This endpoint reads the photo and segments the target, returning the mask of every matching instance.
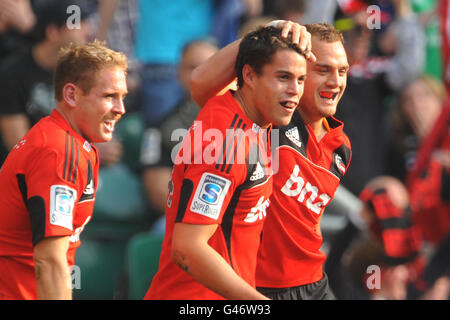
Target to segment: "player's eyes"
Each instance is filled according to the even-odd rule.
[[[306,77],[307,76],[303,76],[299,78],[297,79],[299,80],[297,80],[299,84],[301,84],[305,81]]]

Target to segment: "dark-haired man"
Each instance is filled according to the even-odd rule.
[[[267,137],[272,123],[283,126],[289,123],[302,94],[306,70],[304,53],[297,45],[294,37],[283,37],[281,30],[271,27],[259,28],[242,40],[236,59],[236,72],[239,76],[239,89],[235,92],[229,91],[208,101],[186,135],[176,160],[172,174],[171,187],[166,209],[166,231],[158,271],[146,295],[145,299],[267,299],[255,287],[255,270],[261,230],[272,190],[272,174],[270,166],[270,142]]]

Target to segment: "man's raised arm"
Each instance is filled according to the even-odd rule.
[[[230,84],[236,77],[234,67],[241,40],[239,39],[223,48],[205,62],[199,66],[191,73],[190,84],[190,89],[192,98],[201,108],[211,98],[218,94],[222,90]],[[315,61],[315,57],[311,52],[311,36],[304,26],[298,24],[290,21],[280,20],[274,20],[267,25],[282,29],[282,36],[287,37],[292,33],[293,42],[298,44],[301,49],[306,52],[308,60]]]

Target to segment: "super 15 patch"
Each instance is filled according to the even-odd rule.
[[[76,190],[66,186],[62,185],[51,185],[50,208],[50,224],[60,226],[68,229],[73,230],[73,211],[76,199],[77,199],[77,194]]]
[[[204,173],[197,187],[190,209],[191,211],[217,220],[219,217],[224,200],[229,188],[231,185],[231,181],[220,176],[208,173]]]

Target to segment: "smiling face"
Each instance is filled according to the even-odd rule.
[[[308,62],[307,71],[308,71],[307,78],[305,82],[305,91],[299,105],[299,111],[305,121],[318,121],[322,118],[334,115],[336,113],[337,105],[343,94],[346,87],[347,73],[349,67],[345,50],[340,41],[332,42],[321,41],[313,35],[312,40],[312,50],[317,59],[316,62]]]
[[[306,61],[304,57],[293,50],[287,49],[278,49],[274,55],[270,63],[263,66],[260,74],[253,73],[253,79],[251,84],[254,109],[253,121],[262,127],[264,127],[272,123],[278,126],[285,126],[289,123],[294,112],[303,93],[304,82],[306,77]]]
[[[107,67],[99,71],[96,76],[96,83],[86,94],[81,88],[77,87],[75,92],[76,98],[76,107],[74,113],[74,117],[75,121],[74,126],[76,131],[87,140],[91,142],[106,142],[112,139],[114,128],[117,122],[125,112],[123,100],[127,93],[126,76],[124,70],[120,67]]]

